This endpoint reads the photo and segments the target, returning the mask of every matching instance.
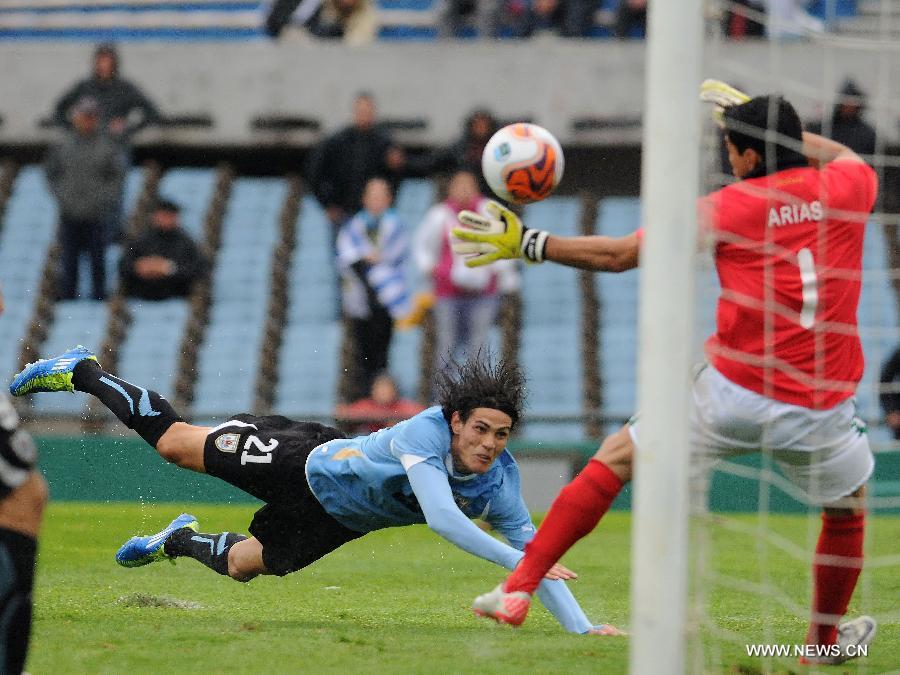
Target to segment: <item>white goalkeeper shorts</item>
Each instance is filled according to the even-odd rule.
[[[829,410],[815,410],[773,400],[733,383],[707,364],[697,374],[693,388],[693,403],[691,415],[692,476],[695,480],[705,476],[719,460],[757,452],[769,453],[788,480],[804,494],[811,504],[827,505],[853,493],[869,479],[874,469],[874,460],[869,444],[865,423],[856,416],[855,403],[851,398]],[[628,426],[632,439],[639,446],[640,424],[636,420]]]

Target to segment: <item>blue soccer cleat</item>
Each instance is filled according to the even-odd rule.
[[[199,528],[199,523],[193,515],[183,513],[176,518],[163,530],[153,535],[141,536],[134,536],[121,546],[116,555],[116,562],[125,567],[140,567],[161,560],[170,560],[174,562],[174,558],[164,553],[164,545],[167,539],[176,531],[183,528],[187,528],[197,532]]]
[[[19,373],[15,376],[9,387],[10,393],[14,396],[22,396],[29,393],[38,392],[56,392],[60,391],[73,392],[72,374],[76,365],[85,360],[97,361],[96,355],[83,346],[79,345],[56,357],[39,360],[29,364]]]

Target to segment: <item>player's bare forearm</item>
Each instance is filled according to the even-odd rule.
[[[634,268],[638,265],[640,244],[636,232],[622,237],[595,236],[575,237],[560,237],[550,236],[547,241],[543,259],[590,271],[605,272],[623,272]]]
[[[848,147],[838,142],[810,132],[803,132],[803,154],[809,158],[812,165],[817,168],[832,161],[839,160],[847,160],[861,162],[865,161],[859,155]]]

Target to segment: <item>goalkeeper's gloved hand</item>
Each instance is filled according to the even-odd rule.
[[[522,257],[531,262],[542,262],[544,258],[544,249],[549,233],[524,227],[518,216],[506,207],[495,201],[489,201],[486,208],[490,218],[474,212],[465,210],[459,213],[458,219],[462,226],[453,229],[453,235],[456,239],[452,244],[453,251],[458,254],[469,256],[466,262],[466,266],[473,267],[485,265],[500,259],[511,259]]]
[[[712,115],[714,120],[720,127],[724,127],[724,110],[730,106],[743,104],[751,99],[748,95],[722,81],[711,79],[707,79],[701,84],[700,93],[700,101],[713,103],[714,107]]]

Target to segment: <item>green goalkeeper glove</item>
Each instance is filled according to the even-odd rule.
[[[701,84],[700,93],[700,101],[713,103],[714,107],[712,115],[714,120],[720,127],[724,127],[724,110],[730,106],[743,104],[751,99],[748,95],[722,81],[711,79],[707,79]]]
[[[453,235],[456,239],[452,244],[453,251],[458,254],[469,256],[465,264],[470,267],[482,266],[501,259],[512,259],[522,257],[531,262],[543,262],[544,249],[549,233],[524,227],[518,216],[509,209],[496,201],[489,201],[486,207],[489,217],[467,210],[459,212],[458,219],[462,226],[453,229]]]

